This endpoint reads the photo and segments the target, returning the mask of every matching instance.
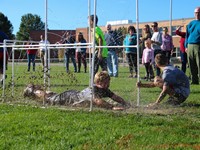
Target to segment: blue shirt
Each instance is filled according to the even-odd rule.
[[[190,86],[188,77],[184,74],[184,72],[170,65],[169,65],[165,67],[163,71],[162,78],[164,81],[164,86],[168,86],[172,89],[177,93],[183,95],[186,99],[189,96],[190,92]]]
[[[187,49],[187,45],[190,44],[200,44],[200,20],[194,20],[192,21],[187,25],[186,34],[185,46]]]
[[[123,42],[124,46],[128,46],[137,45],[137,38],[136,34],[130,35],[131,34],[127,34]],[[137,47],[126,47],[125,49],[125,53],[137,53]]]

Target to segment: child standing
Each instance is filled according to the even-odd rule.
[[[150,80],[151,82],[151,80],[154,76],[152,64],[154,63],[154,51],[151,47],[151,40],[149,39],[145,41],[145,47],[146,47],[143,51],[142,59],[142,63],[145,67],[146,71],[146,81]]]
[[[126,56],[128,60],[129,69],[130,73],[129,78],[130,78],[134,77],[137,78],[137,48],[135,47],[126,47],[125,50]],[[129,26],[128,29],[128,33],[125,38],[123,42],[123,45],[126,46],[132,46],[137,45],[137,41],[136,30],[134,26]],[[135,69],[135,74],[133,77],[133,66]]]

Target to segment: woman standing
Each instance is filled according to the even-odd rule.
[[[29,40],[26,44],[28,49],[27,50],[28,65],[28,67],[27,71],[30,71],[31,63],[32,61],[33,71],[35,71],[35,61],[37,50],[38,49],[33,49],[33,46],[30,45],[32,45],[31,40],[33,39],[29,38]]]
[[[173,45],[172,36],[168,34],[168,28],[167,27],[163,27],[162,43],[161,47],[162,51],[162,53],[166,56],[168,60],[168,65],[170,61],[170,60],[173,50]]]
[[[79,32],[78,37],[78,42],[76,43],[80,44],[80,46],[77,47],[76,52],[76,56],[78,64],[78,73],[80,73],[81,67],[81,62],[82,62],[84,67],[84,71],[85,73],[87,72],[87,68],[86,55],[86,48],[81,48],[86,45],[81,45],[83,43],[86,43],[86,40],[85,40],[83,35],[82,32]]]
[[[130,73],[129,78],[133,78],[131,77],[137,78],[137,48],[135,47],[126,47],[125,50],[126,56],[128,60],[129,68]],[[125,38],[124,41],[124,46],[135,46],[137,45],[137,41],[136,30],[134,26],[129,26],[128,29],[128,33]],[[133,77],[133,66],[135,69],[135,74]]]
[[[152,35],[151,33],[150,26],[147,24],[146,24],[143,29],[142,32],[142,37],[140,39],[140,49],[141,47],[140,57],[142,57],[143,51],[145,48],[145,41],[149,39],[151,39]]]

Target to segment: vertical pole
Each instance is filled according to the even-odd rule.
[[[138,6],[138,0],[136,0],[136,21],[137,35],[137,67],[138,71],[137,76],[137,82],[141,81],[140,80],[140,74],[139,59],[140,59],[139,56],[139,21]],[[140,102],[140,88],[136,88],[138,89],[137,96],[137,106],[139,106]]]
[[[92,67],[91,76],[91,80],[92,94],[92,101],[94,98],[94,84],[93,86],[94,82],[94,66],[95,52],[95,35],[96,29],[95,31],[96,25],[96,0],[94,0],[94,16],[93,31],[93,37],[92,41],[93,39],[92,46]],[[90,107],[90,112],[92,109],[92,104]]]
[[[15,52],[15,48],[14,47],[16,43],[15,41],[12,48],[12,96],[14,96],[14,57],[15,53],[13,52]]]
[[[86,42],[91,43],[91,30],[90,25],[89,18],[91,14],[91,0],[88,0],[88,41]],[[88,48],[89,52],[89,73],[91,77],[92,64],[91,66],[91,49],[89,44],[89,50]],[[91,79],[89,79],[89,86],[91,86]]]
[[[91,0],[88,0],[88,38],[89,42],[87,43],[91,43],[91,31],[90,22],[91,8]],[[89,44],[89,77],[90,75],[89,82],[89,87],[92,87],[92,74],[93,70],[91,56],[91,48]],[[93,103],[93,93],[90,101],[90,111],[92,111],[93,106],[92,101]],[[93,89],[92,90],[93,92]]]
[[[47,60],[48,58],[48,53],[47,49],[48,51],[47,46],[47,11],[48,7],[47,9],[48,1],[49,0],[45,0],[45,43],[44,41],[45,46],[44,44],[45,50],[45,54],[44,58],[45,56],[44,63],[44,87],[46,88],[44,88],[46,92],[47,86],[47,75],[46,75],[48,67],[47,68],[48,64]],[[43,106],[45,104],[44,99],[43,97]]]
[[[172,37],[172,0],[170,0],[170,34]]]
[[[6,44],[7,40],[4,40],[3,43],[3,79],[2,77],[3,85],[3,91],[2,98],[3,96],[3,101],[4,103],[5,91],[5,81],[6,67],[6,57],[7,49]]]

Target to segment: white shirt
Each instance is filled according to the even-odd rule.
[[[39,47],[40,51],[45,51],[45,40],[41,40],[39,44],[40,46]],[[46,44],[50,44],[48,40],[47,39]]]
[[[161,49],[162,39],[162,34],[159,32],[154,32],[151,39],[153,41],[158,42],[161,44],[159,45],[155,43],[152,43],[152,49],[155,49],[153,50],[157,49]]]

